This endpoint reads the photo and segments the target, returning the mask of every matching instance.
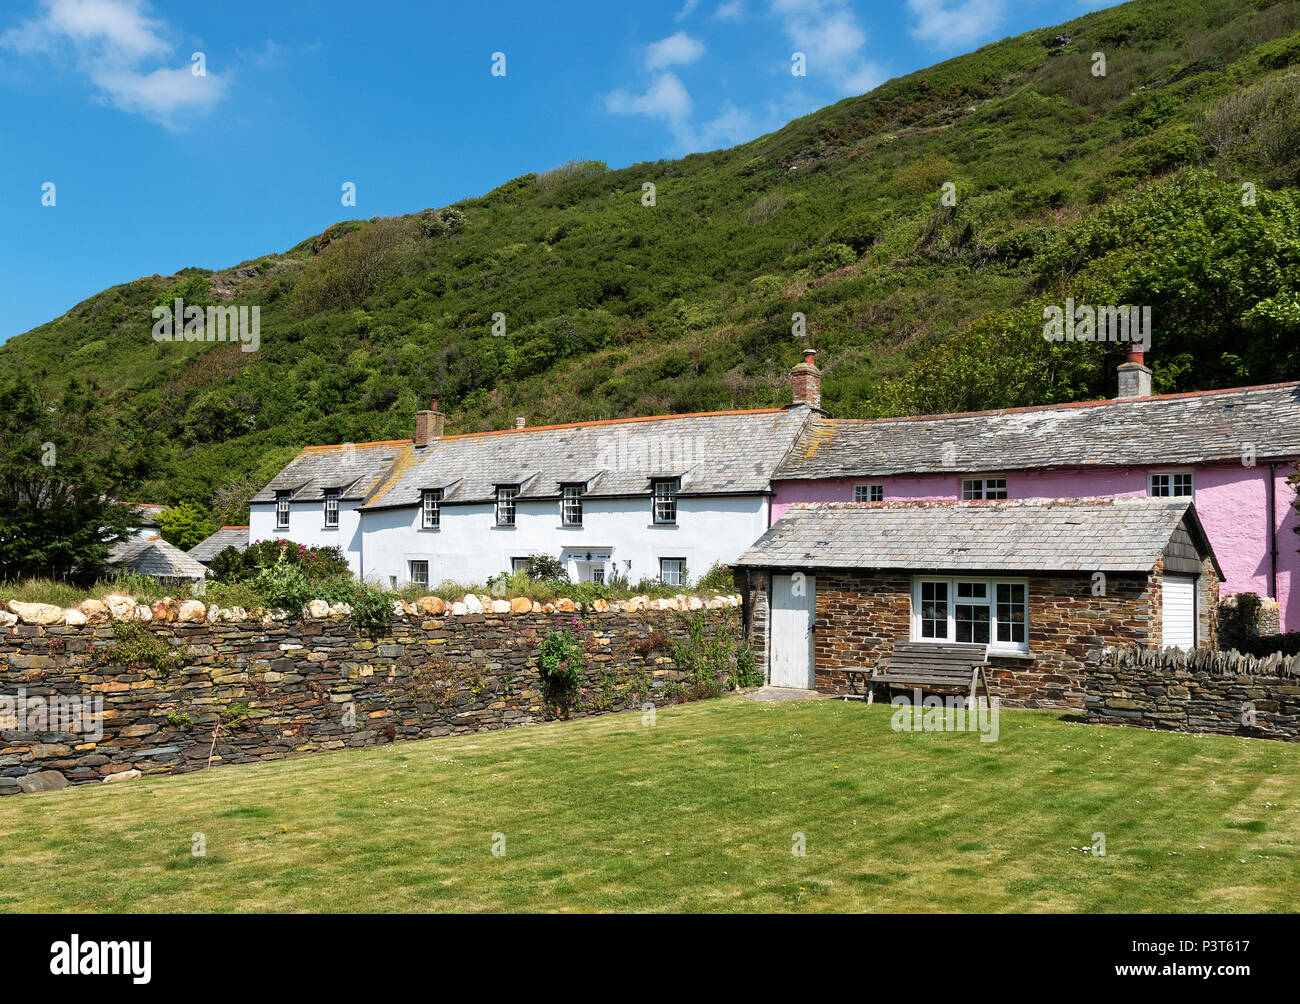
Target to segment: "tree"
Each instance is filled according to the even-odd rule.
[[[188,550],[212,534],[217,528],[202,508],[189,502],[182,502],[163,511],[159,518],[160,531],[164,540],[183,550]]]
[[[104,410],[94,391],[72,382],[57,400],[46,400],[28,378],[18,375],[0,385],[0,581],[35,576],[90,581],[103,573],[109,549],[140,526],[140,517],[130,506],[113,500],[124,487],[135,483],[140,470],[129,459],[130,434],[104,418]]]

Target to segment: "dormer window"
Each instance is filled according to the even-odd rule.
[[[854,502],[880,502],[884,500],[884,488],[883,484],[863,484],[854,486]]]
[[[496,487],[496,526],[515,526],[516,499],[519,489],[518,484],[512,485],[501,485]]]
[[[440,525],[440,506],[443,494],[441,490],[424,490],[421,494],[421,527],[427,529],[437,529]]]
[[[679,487],[679,479],[657,479],[652,482],[653,520],[655,524],[675,524],[677,520],[677,498]]]
[[[583,522],[583,509],[582,494],[584,486],[580,484],[567,484],[562,486],[562,525],[566,527],[581,527]]]
[[[341,488],[325,489],[324,496],[324,527],[329,528],[337,528],[339,524],[339,502],[341,494]]]
[[[275,492],[276,516],[276,529],[289,529],[289,501],[291,492],[286,490]]]

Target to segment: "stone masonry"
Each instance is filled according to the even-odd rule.
[[[686,618],[700,613],[713,630],[739,630],[739,598],[599,601],[584,611],[568,600],[546,605],[469,596],[451,605],[433,596],[405,605],[380,635],[354,629],[346,616],[321,605],[307,616],[252,619],[196,604],[182,621],[187,604],[161,603],[147,608],[117,597],[90,608],[89,617],[46,618],[38,609],[7,616],[0,638],[0,794],[19,792],[21,778],[55,771],[76,785],[130,773],[181,773],[219,764],[276,759],[317,751],[509,727],[556,717],[574,717],[686,700],[692,696],[672,658],[675,644],[686,638]],[[536,646],[556,628],[572,631],[588,652],[585,684],[563,708],[546,689],[537,668]],[[102,735],[57,730],[34,711],[65,698],[102,702]],[[156,654],[181,653],[172,660],[132,660],[143,637]],[[24,698],[22,721],[15,710],[18,697]]]

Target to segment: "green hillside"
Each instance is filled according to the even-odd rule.
[[[1152,305],[1155,332],[1151,359],[1160,391],[1300,378],[1300,1],[1142,0],[996,43],[838,103],[737,148],[616,169],[583,160],[509,182],[480,197],[402,217],[341,223],[285,252],[251,259],[236,268],[140,278],[92,296],[59,318],[0,346],[0,374],[23,374],[54,388],[71,377],[94,386],[119,442],[147,457],[150,470],[129,494],[148,501],[198,501],[226,519],[303,444],[409,437],[416,407],[437,394],[454,433],[504,427],[526,414],[529,424],[788,403],[788,369],[811,343],[825,369],[824,404],[833,415],[854,416],[1040,403],[1112,394],[1118,346],[1050,343],[1042,339],[1042,306],[1073,296],[1078,303]],[[150,309],[179,295],[188,301],[261,305],[261,348],[153,341]],[[791,336],[794,313],[806,315],[807,339]],[[496,313],[505,315],[505,336],[492,334]],[[1096,52],[1105,54],[1105,76],[1094,75]],[[654,184],[654,206],[643,205],[644,184]]]

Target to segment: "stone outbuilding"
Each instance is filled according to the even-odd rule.
[[[1082,707],[1086,653],[1101,646],[1215,647],[1216,608],[1221,570],[1189,497],[1046,500],[809,503],[792,506],[736,563],[746,586],[746,621],[771,685],[844,693],[849,688],[844,669],[876,666],[898,642],[977,643],[988,645],[990,687],[1006,706]]]

